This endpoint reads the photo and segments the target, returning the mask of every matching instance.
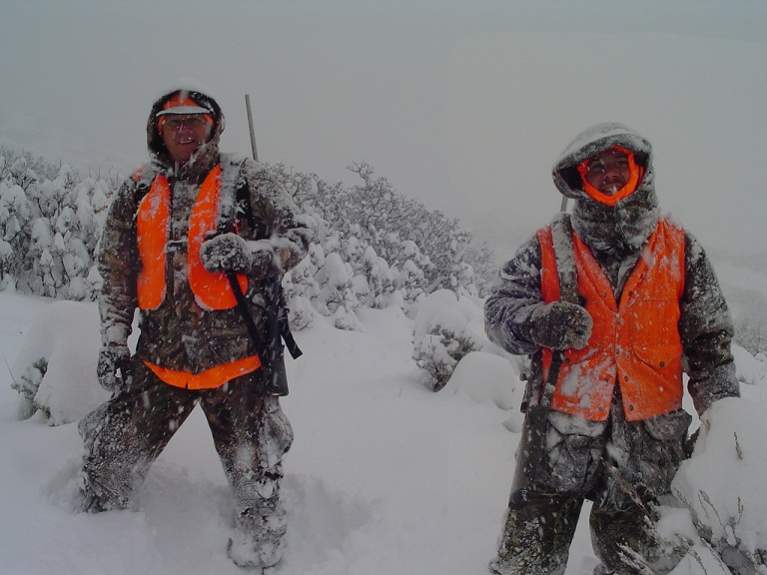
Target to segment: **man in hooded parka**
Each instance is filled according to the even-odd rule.
[[[307,228],[300,224],[291,200],[256,162],[219,153],[219,141],[225,119],[215,99],[200,91],[176,88],[160,97],[151,108],[146,129],[151,161],[135,172],[120,188],[110,207],[100,244],[99,269],[103,282],[99,303],[102,341],[98,364],[99,383],[113,393],[110,400],[84,418],[79,427],[85,446],[81,491],[83,509],[91,512],[125,508],[154,461],[197,403],[202,407],[235,499],[234,532],[227,549],[231,559],[241,567],[262,568],[278,563],[283,551],[286,520],[280,501],[281,460],[293,440],[292,428],[280,407],[274,382],[285,376],[281,354],[266,367],[264,347],[250,333],[231,282],[236,278],[243,303],[258,329],[265,332],[272,300],[264,290],[277,289],[283,273],[295,265],[305,254],[308,243]],[[127,346],[135,309],[140,310],[140,335],[133,358]]]
[[[647,140],[621,124],[605,123],[586,130],[567,147],[553,169],[553,180],[563,196],[575,200],[572,215],[560,214],[551,225],[537,232],[501,269],[500,282],[486,302],[485,313],[487,335],[511,353],[531,355],[531,367],[523,410],[526,416],[517,457],[517,467],[497,556],[490,564],[491,572],[501,575],[563,574],[583,500],[593,500],[590,523],[594,549],[601,562],[594,573],[615,574],[667,573],[677,564],[684,549],[661,542],[652,527],[658,505],[669,497],[671,481],[685,453],[690,415],[682,409],[682,371],[689,375],[688,389],[698,413],[702,416],[714,401],[739,394],[730,347],[733,330],[727,307],[711,265],[698,241],[671,219],[660,215],[655,192],[651,145]]]

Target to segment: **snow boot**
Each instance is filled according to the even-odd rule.
[[[287,530],[286,515],[281,506],[263,515],[248,509],[237,517],[235,524],[235,534],[228,540],[227,553],[230,559],[239,567],[249,569],[264,569],[279,564],[285,549],[285,535]]]
[[[275,566],[281,561],[285,546],[284,539],[281,538],[276,541],[270,541],[254,542],[252,537],[242,534],[237,534],[229,539],[227,545],[227,554],[234,564],[243,569],[255,570],[259,570],[263,573],[266,568]]]

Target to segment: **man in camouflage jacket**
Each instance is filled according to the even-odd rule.
[[[532,366],[524,408],[527,412],[508,511],[498,553],[489,570],[498,575],[564,574],[568,553],[584,498],[593,500],[590,522],[594,549],[601,562],[595,573],[668,573],[680,559],[681,549],[667,549],[652,528],[657,503],[667,497],[674,474],[684,456],[690,416],[681,408],[682,370],[689,375],[688,390],[701,416],[715,400],[739,394],[730,347],[733,330],[726,303],[707,257],[697,240],[668,218],[660,217],[655,191],[651,146],[647,140],[621,124],[607,123],[586,130],[569,145],[553,168],[554,183],[564,196],[575,200],[574,211],[532,237],[501,270],[501,281],[485,304],[486,331],[491,339],[513,354],[530,354]],[[564,296],[568,268],[577,292],[570,302]]]
[[[265,292],[279,284],[282,274],[304,257],[308,243],[307,229],[298,221],[292,201],[255,162],[219,153],[218,146],[225,119],[216,101],[200,91],[177,89],[164,94],[152,106],[146,127],[151,160],[122,185],[110,207],[100,244],[99,270],[104,282],[100,298],[102,346],[98,364],[99,383],[114,393],[109,401],[84,418],[79,428],[86,447],[82,476],[82,506],[89,511],[126,508],[151,465],[198,402],[209,423],[215,445],[235,497],[234,535],[229,542],[229,555],[239,566],[261,568],[278,563],[283,552],[286,514],[280,504],[281,459],[293,440],[292,429],[270,384],[275,377],[285,377],[281,354],[267,369],[260,360],[266,352],[250,336],[225,273],[236,272],[244,289],[248,310],[257,327],[265,334],[267,306],[274,303]],[[139,335],[136,354],[132,358],[127,345],[136,308],[140,308]],[[212,226],[202,236],[189,228],[195,216]],[[213,202],[201,207],[203,188],[212,194]]]

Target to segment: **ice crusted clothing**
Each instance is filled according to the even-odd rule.
[[[111,204],[100,243],[99,271],[104,281],[99,301],[103,349],[125,349],[134,314],[140,306],[140,335],[129,373],[111,399],[83,419],[79,427],[86,448],[82,476],[83,509],[94,511],[125,508],[154,461],[197,403],[204,411],[235,500],[232,537],[228,549],[231,559],[241,567],[261,569],[276,564],[282,555],[287,520],[280,502],[281,459],[292,443],[293,431],[276,398],[268,393],[278,374],[285,375],[282,357],[274,358],[266,370],[264,364],[266,337],[265,318],[284,273],[305,257],[309,239],[308,229],[301,224],[292,200],[257,162],[219,153],[218,144],[225,120],[216,101],[201,92],[173,90],[152,105],[146,128],[151,161],[124,183]],[[209,139],[183,165],[173,161],[158,130],[157,112],[167,108],[174,97],[191,99],[197,108],[209,110],[213,122]],[[264,337],[254,343],[223,270],[205,270],[201,253],[212,235],[239,246],[241,259],[254,265],[236,270],[245,284],[245,307]],[[231,255],[219,249],[218,258],[231,259]],[[157,240],[148,247],[148,237]]]
[[[634,132],[617,124],[603,124],[585,132],[566,149],[554,167],[554,181],[563,194],[576,200],[571,219],[573,229],[589,248],[611,282],[616,300],[620,298],[626,280],[634,268],[644,245],[658,224],[660,212],[655,191],[650,143]],[[679,303],[681,315],[679,330],[682,339],[686,370],[689,376],[688,389],[695,403],[696,410],[702,414],[714,400],[738,394],[730,345],[733,334],[733,326],[725,300],[712,267],[701,245],[689,232],[685,232],[684,293]],[[540,350],[531,337],[531,316],[542,303],[541,286],[541,250],[537,237],[532,237],[501,269],[500,280],[485,304],[486,331],[492,340],[514,354],[532,354],[534,362],[540,362]],[[585,158],[614,144],[618,144],[634,150],[640,162],[645,166],[644,177],[635,192],[613,207],[603,205],[589,198],[579,186],[580,178],[575,166]]]
[[[150,151],[154,160],[122,185],[110,207],[100,244],[99,271],[104,281],[99,301],[102,323],[102,340],[105,345],[122,345],[127,341],[137,303],[136,278],[140,265],[137,246],[136,217],[138,206],[158,174],[166,175],[171,188],[171,214],[167,239],[169,271],[166,276],[167,294],[158,309],[142,311],[139,325],[141,332],[136,356],[167,368],[196,372],[252,354],[255,350],[237,308],[212,311],[199,304],[188,285],[187,242],[189,227],[189,216],[201,182],[215,164],[222,166],[220,218],[229,219],[224,225],[236,225],[241,236],[252,241],[271,242],[274,250],[289,256],[281,261],[282,268],[275,273],[286,272],[306,255],[309,233],[296,216],[296,208],[289,196],[253,161],[218,153],[218,130],[189,165],[178,170],[168,156],[154,129],[154,116],[150,115],[148,127]],[[259,293],[260,285],[253,282],[250,297],[252,314],[258,326],[263,322],[263,298]],[[251,211],[250,219],[241,212],[246,208]],[[223,122],[222,116],[214,130]]]
[[[532,363],[527,397],[536,406],[544,386],[544,342],[563,340],[556,334],[576,334],[585,330],[568,325],[551,326],[552,317],[567,321],[574,313],[547,314],[545,294],[551,287],[541,278],[560,263],[551,253],[567,248],[574,254],[578,305],[601,313],[596,330],[579,356],[565,354],[563,372],[573,377],[558,378],[554,399],[541,418],[531,416],[541,410],[530,410],[525,419],[522,445],[517,454],[517,470],[498,552],[489,569],[499,575],[557,575],[565,572],[569,548],[584,498],[593,500],[590,524],[595,551],[610,573],[670,573],[685,551],[657,539],[652,531],[655,504],[669,494],[671,481],[684,456],[690,415],[675,406],[682,390],[648,416],[637,416],[628,402],[668,392],[668,386],[681,386],[681,368],[689,375],[688,389],[698,412],[703,413],[715,400],[739,394],[730,344],[734,332],[727,306],[708,258],[696,238],[668,219],[661,218],[655,192],[651,145],[646,139],[621,124],[600,124],[580,134],[555,163],[552,176],[559,191],[576,202],[569,219],[574,233],[558,237],[543,231],[524,244],[500,270],[500,280],[485,304],[486,331],[490,339],[512,353],[531,355]],[[638,356],[623,366],[640,374],[645,366],[648,375],[630,388],[633,396],[624,398],[618,381],[607,382],[606,408],[592,413],[590,404],[566,413],[554,409],[560,388],[574,387],[588,404],[591,389],[605,389],[604,374],[613,373],[599,362],[591,369],[582,367],[595,358],[615,363],[621,355],[653,340],[654,321],[634,316],[630,301],[625,308],[620,298],[627,286],[651,299],[655,289],[664,290],[662,303],[680,316],[678,322],[663,320],[659,328],[668,330],[661,345],[676,347],[676,370],[666,386],[663,379],[664,362],[643,366]],[[604,204],[585,193],[578,164],[616,146],[629,150],[643,171],[635,190],[612,205]],[[648,247],[664,234],[673,239],[665,251]],[[612,342],[626,337],[629,349]],[[604,304],[621,302],[616,311]],[[656,257],[683,253],[684,257]],[[566,363],[578,356],[582,363]],[[590,419],[582,414],[599,413]]]

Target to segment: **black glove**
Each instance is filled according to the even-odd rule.
[[[558,301],[538,306],[532,313],[530,319],[530,335],[533,342],[540,346],[560,350],[572,348],[579,349],[585,347],[590,337],[593,323],[591,316],[586,309],[579,305],[566,302]]]
[[[244,273],[256,278],[266,277],[270,272],[273,266],[273,253],[271,249],[262,249],[252,250],[245,239],[235,233],[226,233],[215,236],[202,244],[200,255],[204,268],[210,272],[229,271],[240,273]]]
[[[104,346],[99,352],[97,368],[97,375],[99,383],[104,389],[113,392],[127,389],[130,385],[132,381],[131,360],[130,352],[126,346]]]

